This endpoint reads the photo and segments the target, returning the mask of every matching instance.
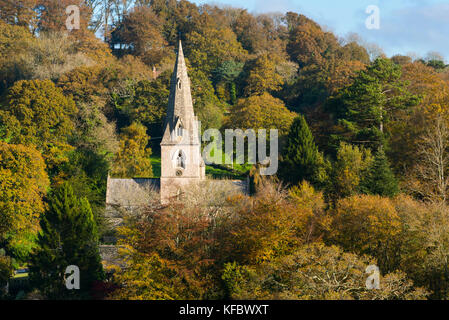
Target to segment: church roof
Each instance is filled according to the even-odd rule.
[[[126,179],[112,178],[108,177],[107,183],[106,204],[115,206],[128,207],[140,206],[148,204],[152,198],[159,196],[160,180],[152,178],[142,178]]]
[[[196,122],[197,118],[195,117],[191,94],[190,81],[188,75],[181,41],[179,41],[179,46],[175,65],[171,80],[168,108],[164,128],[163,138],[161,144],[199,144],[198,126]],[[173,136],[175,133],[176,125],[180,123],[182,124],[185,134],[182,141],[175,140]]]

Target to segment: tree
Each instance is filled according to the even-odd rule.
[[[162,81],[159,79],[151,82],[145,81],[140,81],[135,89],[134,108],[131,117],[131,121],[139,121],[144,124],[162,123],[166,112],[166,106],[168,103],[168,98],[169,92],[167,88],[168,82]]]
[[[72,186],[75,196],[79,198],[85,198],[89,201],[99,233],[101,236],[107,223],[104,218],[105,201],[104,201],[107,189],[107,178],[111,164],[111,158],[112,154],[105,154],[94,149],[94,150],[85,146],[80,146],[68,154],[69,161],[59,166],[59,174],[52,179],[52,187],[57,187],[67,182]]]
[[[56,164],[66,161],[65,152],[71,148],[66,142],[74,127],[73,116],[77,110],[74,101],[69,97],[65,97],[61,89],[56,87],[52,81],[48,80],[33,80],[29,81],[18,81],[13,85],[8,92],[7,99],[8,105],[0,107],[0,124],[2,127],[1,138],[15,144],[35,145],[43,154],[48,165],[52,169]]]
[[[276,55],[263,54],[251,62],[248,67],[249,71],[246,80],[245,94],[248,96],[255,95],[259,95],[265,92],[275,91],[279,90],[284,82],[284,80],[277,72],[276,67],[281,61],[280,57]]]
[[[379,268],[385,272],[389,272],[395,270],[398,266],[399,256],[397,250],[401,241],[400,236],[402,229],[402,221],[392,199],[369,195],[358,195],[339,200],[335,208],[331,213],[332,223],[327,236],[327,241],[340,246],[344,249],[360,255],[367,254],[373,256],[379,264]]]
[[[209,74],[220,66],[223,62],[231,60],[240,61],[244,60],[247,53],[238,41],[232,29],[226,28],[216,29],[209,21],[204,24],[198,24],[200,30],[193,31],[186,36],[187,40],[184,45],[186,55],[193,67],[206,73]]]
[[[431,68],[420,62],[415,62],[402,66],[402,80],[409,83],[408,90],[415,95],[421,97],[419,104],[413,108],[399,112],[395,115],[395,119],[391,122],[390,129],[391,135],[390,146],[387,152],[391,160],[395,172],[408,177],[412,180],[417,178],[410,177],[410,172],[422,162],[422,157],[416,155],[422,155],[421,143],[415,141],[421,141],[431,132],[435,130],[436,119],[441,116],[445,119],[448,110],[449,83],[443,79],[441,75]]]
[[[164,55],[168,54],[167,43],[163,36],[162,31],[163,24],[158,16],[153,12],[151,8],[144,6],[139,6],[133,8],[124,18],[112,33],[110,42],[112,46],[119,45],[121,50],[120,55],[124,53],[132,54],[141,58],[147,65],[156,66],[164,57]],[[125,49],[121,49],[124,45]]]
[[[233,30],[237,36],[238,41],[241,43],[244,49],[252,53],[258,52],[266,41],[265,39],[265,35],[260,25],[255,17],[246,10],[239,10],[238,14],[232,24]]]
[[[117,113],[124,116],[128,123],[139,122],[150,128],[155,127],[160,128],[164,119],[168,102],[169,90],[168,91],[169,81],[166,72],[155,80],[150,81],[146,80],[142,80],[135,83],[130,83],[128,92],[124,95],[124,99],[118,96],[116,97],[115,106]]]
[[[287,45],[287,51],[292,59],[299,64],[300,68],[312,65],[321,65],[334,54],[339,46],[336,38],[331,32],[324,32],[318,24],[302,15],[297,16],[297,24],[289,31],[289,41]]]
[[[383,150],[384,149],[380,149],[375,156],[374,160],[371,165],[368,169],[366,176],[362,184],[362,191],[368,194],[378,195],[388,197],[392,197],[398,194],[399,190],[398,183],[392,170],[391,169],[388,159]]]
[[[401,80],[401,67],[387,59],[378,59],[365,70],[360,71],[354,82],[347,87],[339,91],[337,95],[329,99],[328,104],[328,110],[334,114],[339,124],[346,130],[349,137],[345,138],[340,136],[340,139],[346,139],[353,143],[362,144],[376,150],[388,141],[388,126],[396,111],[417,105],[419,101],[418,97],[410,93],[406,87],[407,83]]]
[[[67,31],[66,22],[67,17],[66,8],[71,5],[76,5],[80,10],[80,30],[72,30],[73,32],[81,35],[87,30],[92,13],[86,1],[80,0],[73,1],[71,0],[39,0],[39,5],[37,8],[39,20],[38,23],[38,29],[40,32],[53,31]]]
[[[404,273],[398,272],[380,275],[380,290],[368,290],[365,283],[367,277],[365,270],[367,266],[374,263],[372,258],[349,253],[336,246],[326,246],[321,243],[314,243],[309,245],[298,247],[293,254],[269,261],[257,268],[235,264],[226,264],[222,277],[232,299],[268,299],[283,300],[287,299],[314,300],[336,299],[353,300],[409,300],[424,299],[429,294],[423,289],[414,287],[413,282],[408,279]]]
[[[63,74],[81,66],[90,66],[96,63],[94,62],[105,63],[108,57],[108,52],[94,41],[90,41],[86,48],[84,41],[80,41],[63,31],[58,32],[42,32],[37,40],[32,42],[25,57],[25,64],[31,71],[31,77],[25,79],[42,79],[40,80],[50,79],[56,82]]]
[[[220,100],[225,101],[233,105],[235,104],[237,97],[237,87],[236,83],[242,73],[244,64],[233,60],[229,60],[222,63],[218,68],[213,71],[213,81],[218,96]]]
[[[48,210],[42,215],[40,223],[41,229],[38,239],[38,247],[32,255],[30,269],[30,279],[33,285],[49,298],[55,298],[59,299],[72,296],[86,297],[94,282],[103,278],[103,271],[98,248],[98,236],[97,229],[89,203],[85,198],[78,199],[73,193],[73,188],[66,183],[54,191],[50,198]],[[80,290],[67,291],[65,284],[65,269],[72,264],[78,266],[80,271]]]
[[[393,62],[397,64],[402,66],[405,65],[412,63],[412,58],[409,56],[400,55],[396,55],[391,58]]]
[[[97,153],[99,155],[104,155],[108,158],[117,151],[118,145],[115,123],[108,121],[101,109],[97,105],[84,104],[80,104],[78,108],[78,116],[75,121],[75,129],[69,140],[70,144],[75,147],[83,149]]]
[[[366,65],[360,61],[354,60],[347,61],[343,60],[336,60],[330,67],[329,74],[329,78],[326,86],[330,95],[335,94],[341,89],[348,86],[352,83],[353,79],[361,70],[365,69]]]
[[[224,61],[218,68],[213,71],[213,77],[214,83],[225,82],[229,83],[235,81],[240,75],[243,69],[244,64],[241,62],[237,62],[233,60],[227,60],[229,61]]]
[[[206,74],[201,70],[194,68],[189,72],[191,83],[192,98],[194,102],[194,109],[196,114],[201,122],[201,130],[203,131],[212,128],[222,128],[225,108],[225,103],[219,100],[215,93],[214,87]]]
[[[291,59],[299,65],[299,71],[297,77],[288,83],[281,92],[287,104],[296,106],[298,111],[305,112],[306,108],[310,108],[322,103],[331,95],[343,86],[350,84],[353,75],[364,67],[369,61],[368,54],[365,49],[354,41],[338,41],[335,35],[322,29],[318,24],[302,15],[290,12],[286,14],[285,19],[288,25],[288,36],[287,51]]]
[[[446,299],[449,295],[449,271],[447,266],[447,262],[449,258],[449,236],[449,226],[448,222],[449,212],[447,205],[439,203],[427,203],[415,200],[408,196],[402,195],[394,199],[394,204],[402,222],[402,231],[400,235],[400,244],[396,251],[396,260],[399,260],[397,267],[406,272],[413,281],[419,286],[423,286],[431,292],[430,299]]]
[[[295,114],[289,111],[281,100],[273,97],[267,93],[262,94],[243,99],[241,99],[232,107],[230,116],[228,122],[228,127],[244,129],[278,129],[281,136],[286,135],[294,118]]]
[[[14,25],[10,25],[0,20],[0,65],[2,72],[0,76],[0,89],[2,94],[8,88],[16,81],[28,78],[32,72],[26,60],[27,53],[30,47],[35,40],[30,32],[25,27]],[[7,2],[12,4],[12,2],[8,1]]]
[[[146,129],[142,124],[134,123],[123,129],[120,135],[119,150],[116,155],[112,167],[112,175],[123,178],[142,177],[151,177],[153,176],[150,158],[151,154],[151,149],[147,147],[149,139],[148,135],[146,133]]]
[[[0,141],[0,241],[6,243],[6,247],[10,254],[20,261],[24,261],[34,245],[33,241],[37,233],[38,229],[39,216],[45,209],[43,198],[46,194],[50,183],[45,168],[45,163],[39,151],[32,147],[28,147],[21,145],[8,144]]]
[[[421,103],[408,113],[400,114],[394,123],[390,157],[395,165],[395,171],[406,176],[403,180],[404,189],[419,198],[441,203],[446,201],[448,184],[447,173],[448,126],[449,98],[449,83],[443,79],[439,73],[419,62],[417,62],[404,66],[403,78],[410,83],[409,90],[422,96]]]
[[[10,58],[13,53],[19,55],[25,52],[28,44],[33,41],[33,37],[29,30],[22,26],[12,25],[8,24],[1,20],[0,21],[0,43],[2,44],[0,48],[0,59],[2,62],[6,59]]]
[[[222,246],[218,256],[227,261],[236,261],[241,264],[257,265],[276,258],[290,254],[294,249],[303,244],[314,240],[315,232],[313,227],[316,222],[316,215],[322,208],[323,202],[320,194],[315,192],[308,184],[303,184],[299,187],[289,192],[279,184],[266,180],[260,183],[255,196],[246,198],[241,196],[230,198],[236,213],[227,229],[225,237],[222,241]],[[312,206],[311,202],[315,202]]]
[[[194,183],[186,189],[186,194],[179,199],[172,199],[169,204],[161,206],[159,198],[147,200],[147,205],[140,215],[130,215],[126,217],[124,225],[118,230],[120,237],[119,244],[125,247],[124,253],[127,257],[126,262],[126,268],[118,272],[116,280],[121,284],[126,284],[112,298],[127,299],[202,299],[217,297],[218,285],[217,269],[221,267],[215,263],[221,258],[216,252],[217,240],[220,234],[227,234],[225,230],[232,210],[227,201],[226,194],[230,196],[235,193],[232,184],[223,183],[228,186],[220,186],[209,181],[204,181],[198,184]]]
[[[77,104],[84,103],[93,103],[101,106],[105,104],[109,92],[106,86],[107,82],[111,81],[111,72],[109,72],[100,66],[96,65],[97,66],[82,66],[65,73],[58,79],[57,86],[63,89],[63,92],[67,95],[72,95]]]
[[[437,52],[429,52],[423,62],[428,66],[431,67],[436,70],[442,70],[449,66],[447,65],[446,65],[444,57],[439,53]]]
[[[15,25],[28,28],[34,31],[36,29],[37,17],[37,13],[35,9],[37,5],[37,0],[24,0],[18,1],[0,0],[0,6],[2,9],[0,13],[0,19],[7,23],[11,25]]]
[[[117,274],[115,279],[120,285],[119,289],[112,293],[110,298],[116,300],[169,300],[182,299],[183,297],[179,290],[179,283],[177,283],[176,270],[165,260],[160,257],[156,254],[150,255],[144,255],[134,254],[129,262],[128,268],[122,272]]]
[[[348,253],[336,246],[326,246],[321,243],[315,243],[299,247],[290,255],[274,260],[268,261],[258,268],[229,264],[225,265],[223,279],[229,289],[231,298],[238,299],[266,299],[283,300],[288,299],[299,300],[331,300],[335,299],[354,300],[408,300],[425,299],[428,293],[423,288],[415,288],[412,281],[408,279],[404,273],[398,272],[386,274],[380,277],[380,290],[370,290],[366,288],[366,267],[375,262],[369,257]]]
[[[5,255],[5,251],[4,249],[0,249],[0,288],[2,288],[0,291],[0,298],[2,298],[3,294],[3,288],[7,285],[10,278],[13,274],[14,268],[13,269],[11,258]]]
[[[303,115],[299,115],[294,121],[287,136],[282,158],[279,175],[286,182],[296,184],[305,180],[315,185],[319,185],[324,182],[326,174],[323,156],[318,150],[317,146],[315,145],[313,136]]]
[[[112,58],[108,48],[92,35],[87,36],[80,40],[65,32],[41,32],[38,37],[33,37],[31,33],[23,27],[5,25],[0,19],[0,37],[3,44],[0,50],[0,64],[5,70],[1,78],[4,88],[19,80],[39,79],[43,80],[50,79],[55,81],[65,73],[75,68],[82,66],[91,66],[95,63],[104,64]]]
[[[449,192],[449,182],[448,171],[449,159],[448,155],[449,145],[449,129],[447,126],[447,120],[440,114],[432,121],[428,121],[428,126],[425,133],[421,138],[421,142],[419,147],[418,160],[416,164],[411,170],[411,179],[406,183],[407,189],[416,195],[430,201],[442,204],[446,203]]]
[[[337,199],[355,195],[360,192],[360,184],[366,174],[367,169],[372,165],[373,158],[369,149],[359,148],[360,147],[350,145],[342,142],[339,149],[338,149],[336,161],[333,163],[330,175],[329,184],[327,191],[329,197],[335,202]]]

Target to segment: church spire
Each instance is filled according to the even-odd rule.
[[[161,145],[161,177],[160,184],[161,200],[164,204],[181,193],[180,192],[190,184],[205,179],[205,164],[201,155],[201,149],[197,119],[194,114],[190,85],[190,81],[188,75],[181,41],[180,40],[175,65],[171,79],[170,92],[167,113]]]
[[[179,139],[176,139],[178,127],[181,127],[181,131],[185,133],[182,140],[183,143],[199,143],[196,119],[194,112],[191,94],[190,84],[190,80],[188,76],[181,40],[179,40],[178,50],[174,70],[172,75],[167,115],[165,123],[162,144],[179,143]]]

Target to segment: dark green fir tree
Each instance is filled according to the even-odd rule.
[[[308,126],[304,116],[299,115],[294,121],[288,134],[282,160],[280,165],[279,176],[285,182],[293,184],[297,184],[305,180],[316,186],[320,186],[325,179],[326,172],[323,156],[319,151],[314,141],[314,138],[312,133]]]
[[[367,173],[365,178],[362,182],[362,188],[361,188],[364,193],[383,196],[388,197],[393,197],[399,193],[399,188],[398,183],[392,170],[388,159],[385,153],[381,147],[376,155],[374,160]]]
[[[49,208],[41,218],[40,224],[42,229],[38,237],[38,247],[32,255],[30,270],[30,278],[32,285],[48,298],[52,299],[71,298],[88,298],[93,283],[98,280],[102,280],[104,276],[98,247],[99,239],[95,220],[88,200],[84,198],[79,199],[75,196],[72,187],[66,183],[54,191],[49,200]],[[65,272],[67,267],[73,265],[78,266],[80,273],[80,290],[68,290],[65,284]]]

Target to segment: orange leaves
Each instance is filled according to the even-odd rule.
[[[443,80],[437,72],[430,67],[426,66],[420,62],[416,62],[403,66],[403,78],[410,83],[409,89],[414,93],[421,95],[423,98],[421,106],[424,113],[430,116],[432,113],[449,114],[449,83]]]
[[[349,85],[352,81],[354,76],[360,71],[366,68],[365,64],[359,61],[355,61],[351,60],[352,61],[341,61],[336,63],[335,67],[330,69],[329,76],[327,80],[327,85],[329,89],[330,94],[335,94],[339,90]]]

